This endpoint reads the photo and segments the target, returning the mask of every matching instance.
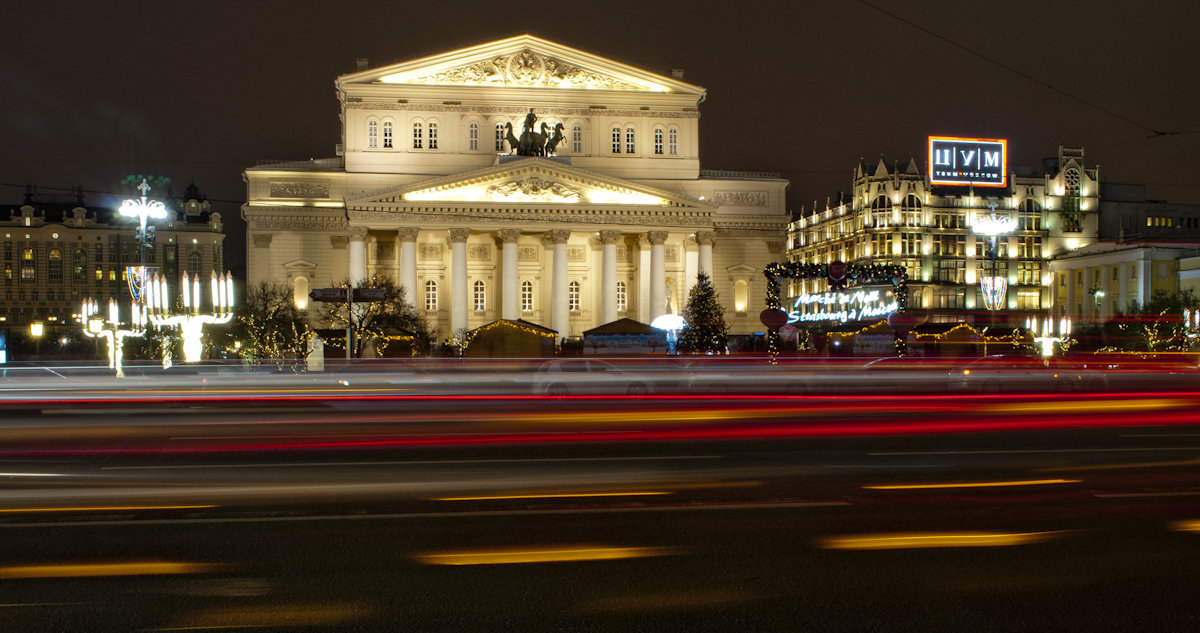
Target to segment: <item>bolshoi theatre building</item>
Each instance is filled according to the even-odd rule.
[[[647,323],[664,314],[681,312],[699,272],[711,275],[733,335],[762,331],[758,313],[765,308],[765,265],[785,260],[787,182],[770,173],[701,170],[699,116],[706,89],[683,81],[680,70],[663,76],[526,34],[377,69],[360,60],[358,71],[335,79],[343,135],[335,157],[259,165],[246,170],[247,283],[286,282],[302,309],[311,290],[385,275],[405,288],[406,296],[443,337],[504,319],[529,321],[556,331],[561,340],[624,317]]]

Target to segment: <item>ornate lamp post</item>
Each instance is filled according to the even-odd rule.
[[[995,214],[996,204],[992,202],[989,206],[991,213],[985,217],[977,218],[972,228],[973,232],[988,239],[988,251],[987,255],[990,261],[990,274],[980,278],[980,285],[985,306],[988,310],[993,312],[1002,308],[1005,301],[1008,281],[1007,275],[1001,276],[996,274],[998,259],[997,249],[999,236],[1013,231],[1016,227],[1016,220],[1010,216],[1003,216]]]
[[[204,324],[226,324],[232,319],[234,299],[232,275],[228,272],[222,277],[213,272],[211,279],[211,302],[209,311],[202,311],[202,295],[199,274],[190,281],[186,272],[182,275],[181,292],[183,313],[172,313],[174,304],[166,278],[157,274],[152,277],[146,289],[147,314],[151,323],[160,328],[178,327],[184,340],[185,362],[192,363],[201,361],[203,349],[202,337]],[[164,367],[170,367],[170,354],[168,350],[164,355]]]
[[[1064,317],[1059,320],[1056,336],[1054,325],[1054,319],[1050,317],[1040,320],[1036,317],[1028,317],[1026,327],[1034,336],[1034,342],[1041,344],[1041,354],[1044,359],[1054,355],[1054,344],[1063,342],[1069,339],[1072,327],[1071,318]]]
[[[35,355],[40,358],[40,342],[44,335],[45,327],[43,321],[34,321],[30,323],[29,330],[29,334],[35,341]]]
[[[136,217],[139,221],[139,227],[137,237],[139,244],[140,264],[138,268],[127,267],[127,278],[130,290],[135,302],[141,301],[144,288],[149,276],[146,266],[146,249],[153,240],[152,236],[154,228],[147,225],[148,219],[163,219],[167,217],[168,213],[163,202],[155,200],[148,200],[147,194],[151,187],[144,178],[138,188],[141,192],[140,200],[125,199],[118,211],[120,215],[127,217]]]
[[[131,323],[129,329],[122,329],[118,306],[115,300],[109,299],[107,317],[101,316],[99,305],[93,300],[89,299],[82,302],[81,319],[84,325],[84,334],[91,338],[103,338],[107,343],[109,368],[115,370],[116,377],[121,378],[125,376],[122,363],[124,339],[128,337],[141,337],[144,333],[144,328],[138,329],[139,324],[144,323],[144,317],[135,301],[131,306]]]

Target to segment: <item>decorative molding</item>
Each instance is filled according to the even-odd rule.
[[[697,243],[701,245],[712,245],[715,240],[716,236],[715,232],[709,231],[698,231],[694,236]]]
[[[567,248],[567,262],[585,262],[584,250],[582,247],[575,246]]]
[[[492,258],[490,245],[484,244],[472,244],[468,246],[468,259],[476,261],[490,261]]]
[[[527,48],[516,53],[405,80],[404,84],[428,84],[445,85],[547,87],[565,89],[575,88],[632,91],[650,91],[649,87],[578,67],[555,58],[543,55]]]
[[[663,245],[668,237],[668,232],[664,231],[649,231],[646,235],[651,245]]]
[[[329,198],[329,182],[325,181],[294,182],[288,181],[270,181],[269,197],[274,198]]]
[[[498,231],[499,239],[504,243],[514,243],[518,241],[521,234],[520,229],[503,229]]]
[[[485,194],[493,200],[527,202],[577,202],[582,198],[579,190],[557,182],[547,181],[536,175],[527,178],[509,181],[488,187]]]
[[[518,249],[518,261],[535,262],[539,261],[539,249],[533,246],[520,246]]]
[[[271,234],[255,234],[252,236],[254,248],[269,248],[272,241],[273,235]]]
[[[356,226],[354,227],[349,227],[348,231],[349,238],[353,241],[360,241],[365,242],[368,234],[368,229],[365,227],[360,227]]]
[[[402,227],[397,230],[397,240],[401,242],[415,242],[419,233],[420,228],[414,227]]]
[[[247,225],[248,230],[284,231],[342,232],[347,229],[347,223],[344,217],[331,217],[327,215],[247,215]]]
[[[442,248],[440,244],[434,243],[421,243],[419,248],[420,258],[424,260],[440,260],[442,257]]]
[[[419,104],[407,104],[388,102],[371,102],[350,102],[345,104],[346,109],[357,109],[377,111],[444,112],[453,112],[485,115],[511,115],[515,118],[526,115],[531,108],[518,106],[451,105]],[[618,118],[691,119],[699,118],[699,113],[691,111],[656,111],[634,110],[593,110],[586,108],[532,108],[539,117],[562,119],[570,117],[595,117],[599,115]]]
[[[391,259],[394,255],[394,243],[389,241],[383,242],[376,242],[375,255],[376,259]]]
[[[459,228],[454,228],[449,230],[449,241],[452,243],[465,243],[471,234],[471,229]]]
[[[329,237],[331,248],[336,249],[344,249],[348,247],[349,238],[344,235],[330,235]]]
[[[680,259],[679,246],[665,246],[665,261],[670,262],[678,262]]]
[[[623,244],[619,244],[616,249],[616,257],[618,261],[629,263],[631,262],[630,250],[627,246]]]
[[[570,237],[572,231],[566,230],[552,230],[547,232],[546,239],[553,244],[566,244]]]
[[[479,208],[466,211],[436,207],[432,208],[416,208],[411,211],[373,211],[351,210],[347,212],[355,223],[394,226],[398,224],[414,224],[427,227],[433,224],[468,224],[478,226],[484,223],[494,224],[545,225],[550,213],[554,224],[606,224],[620,226],[647,226],[712,227],[712,215],[708,212],[669,211],[649,212],[630,210],[604,210],[571,208],[557,209],[534,208],[494,209]]]
[[[618,231],[606,230],[598,232],[598,241],[602,244],[606,245],[611,244],[616,244],[620,237],[620,233]]]
[[[713,201],[717,204],[723,206],[760,207],[764,207],[768,206],[768,196],[766,192],[752,191],[718,191],[714,193]]]

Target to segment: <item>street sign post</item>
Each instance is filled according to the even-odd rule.
[[[346,338],[346,356],[347,360],[351,359],[353,343],[353,302],[379,302],[387,299],[387,290],[383,288],[354,288],[352,293],[347,293],[347,288],[322,288],[311,291],[309,295],[310,299],[316,302],[347,302],[348,312],[347,316],[348,320]]]

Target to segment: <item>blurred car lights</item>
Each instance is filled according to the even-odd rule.
[[[945,533],[909,533],[862,535],[831,537],[820,540],[820,546],[825,549],[850,550],[878,550],[901,549],[979,547],[1013,546],[1040,542],[1054,537],[1062,532],[1004,533],[960,532],[947,532]]]
[[[667,555],[675,552],[674,548],[652,547],[603,547],[582,546],[567,548],[549,548],[539,547],[508,550],[479,550],[449,553],[435,553],[419,555],[417,561],[432,565],[484,565],[559,562],[571,562],[638,558]]]
[[[1023,486],[1060,484],[1071,483],[1079,483],[1080,480],[1056,479],[1048,479],[1044,480],[1028,480],[985,482],[972,482],[925,484],[909,484],[864,486],[864,489],[883,490],[943,489]]]

